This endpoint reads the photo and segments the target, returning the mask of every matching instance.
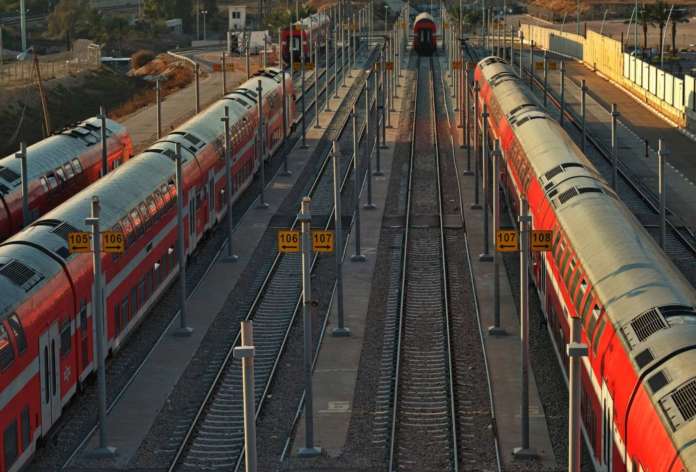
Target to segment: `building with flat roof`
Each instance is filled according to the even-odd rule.
[[[228,30],[232,31],[239,30],[244,30],[246,26],[247,8],[245,5],[232,5],[228,7]]]

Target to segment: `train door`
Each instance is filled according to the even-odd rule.
[[[61,403],[59,369],[59,359],[60,339],[57,320],[40,336],[39,356],[41,381],[41,395],[42,435],[45,435],[59,417],[61,412]]]
[[[423,46],[430,45],[432,42],[432,32],[430,29],[424,28],[419,30],[419,43]]]
[[[211,227],[215,219],[215,189],[214,172],[210,178],[208,188],[208,207],[209,215],[208,222]]]
[[[605,382],[603,380],[602,385],[602,436],[601,459],[601,465],[603,465],[606,472],[612,472],[613,470],[612,464],[613,454],[613,432],[614,428],[613,423],[613,401],[607,387]]]

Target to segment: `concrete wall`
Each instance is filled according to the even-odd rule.
[[[696,130],[696,79],[688,75],[680,79],[636,58],[624,53],[620,42],[591,30],[587,31],[586,37],[538,26],[523,24],[520,29],[525,41],[532,40],[540,47],[581,61],[587,66],[621,86],[637,98],[679,125]]]

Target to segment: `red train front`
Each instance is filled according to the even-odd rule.
[[[503,177],[515,213],[522,195],[528,200],[534,229],[553,230],[553,251],[533,254],[531,270],[550,334],[565,369],[569,366],[564,345],[570,341],[570,318],[580,318],[582,325],[582,341],[589,346],[588,357],[583,360],[581,405],[584,433],[596,470],[623,471],[679,472],[696,469],[696,307],[696,292],[557,122],[549,115],[507,62],[497,57],[490,57],[479,62],[474,74],[480,88],[481,105],[487,105],[492,136],[499,139],[504,158]]]
[[[292,49],[292,58],[295,63],[301,61],[300,50],[306,62],[312,62],[313,58],[314,48],[324,48],[330,35],[328,30],[330,22],[329,16],[323,13],[316,13],[293,24],[292,28],[288,27],[281,30],[281,46],[283,59],[287,65],[291,58],[290,50]]]
[[[419,14],[415,17],[413,31],[413,49],[420,55],[429,56],[433,54],[437,48],[437,28],[432,16],[427,11]]]

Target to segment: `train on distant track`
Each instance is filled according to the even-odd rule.
[[[26,153],[28,180],[28,201],[30,222],[34,220],[100,178],[102,165],[101,120],[94,117],[84,121],[73,127],[67,128],[47,138],[28,147]],[[0,159],[0,242],[18,232],[24,225],[21,178],[21,161],[13,155]],[[112,169],[126,162],[133,153],[132,141],[126,129],[114,121],[107,119],[106,125],[108,169]]]
[[[293,24],[292,28],[288,27],[281,30],[281,47],[283,58],[286,64],[290,62],[290,51],[292,48],[293,61],[298,62],[302,60],[301,52],[306,62],[312,62],[315,48],[322,50],[330,38],[329,25],[330,27],[330,17],[324,13],[315,13]]]
[[[183,210],[186,255],[191,255],[204,235],[228,212],[228,192],[232,190],[234,201],[246,190],[262,163],[263,146],[270,155],[283,141],[282,81],[290,98],[294,93],[291,77],[276,68],[269,68],[258,74],[232,92],[155,143],[146,150],[0,244],[0,436],[0,472],[17,471],[31,459],[38,440],[47,435],[87,376],[95,370],[95,324],[93,318],[93,279],[91,254],[68,253],[67,238],[70,232],[87,230],[84,217],[89,216],[92,197],[99,196],[101,205],[100,225],[102,229],[123,232],[127,247],[123,254],[102,256],[104,281],[102,299],[105,309],[107,350],[116,351],[174,279],[178,271],[177,246],[175,167],[175,147],[180,144],[183,160]],[[232,189],[226,188],[223,111],[226,106],[230,111]],[[257,84],[260,80],[263,90],[264,141],[256,141],[259,126]],[[294,100],[289,100],[288,117],[294,122]]]
[[[431,14],[426,12],[422,12],[415,17],[413,29],[413,48],[420,56],[431,56],[437,49],[437,26]]]
[[[529,202],[533,229],[553,230],[553,251],[532,254],[533,279],[560,359],[568,366],[565,345],[569,340],[571,318],[579,317],[583,325],[582,341],[589,346],[589,355],[583,360],[581,409],[585,436],[596,470],[640,472],[679,472],[696,469],[696,307],[696,292],[562,128],[543,108],[529,88],[520,80],[507,62],[498,57],[489,57],[478,62],[474,78],[479,84],[481,105],[486,104],[490,114],[489,123],[493,136],[499,139],[504,157],[503,179],[514,204],[514,212],[519,213],[519,199],[524,196]]]

